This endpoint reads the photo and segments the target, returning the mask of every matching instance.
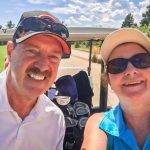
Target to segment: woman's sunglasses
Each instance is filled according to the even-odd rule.
[[[112,74],[116,74],[124,72],[126,69],[129,61],[130,62],[131,62],[132,65],[137,68],[142,69],[150,67],[150,53],[141,53],[137,54],[128,59],[124,58],[118,58],[110,60],[107,64],[107,72]]]
[[[47,31],[58,35],[65,39],[69,37],[69,33],[67,28],[63,25],[59,23],[55,23],[54,21],[49,18],[44,18],[32,17],[28,17],[30,18],[26,18],[19,23],[17,27],[17,29],[14,35],[13,39],[17,39],[29,33],[30,32],[37,32],[44,31],[48,32]]]

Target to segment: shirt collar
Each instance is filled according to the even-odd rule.
[[[108,133],[115,136],[120,136],[125,129],[126,128],[124,122],[122,112],[122,110],[119,104],[118,106],[117,106],[109,111],[110,112],[105,112],[104,115],[104,119],[102,120],[100,124],[100,128],[101,128]]]
[[[6,81],[7,73],[7,69],[6,69],[1,73],[0,74],[0,84],[1,82],[0,87],[0,92],[1,90],[0,95],[0,112],[7,111],[13,110],[12,109],[9,104],[7,94]]]
[[[47,116],[44,114],[54,111],[56,111],[53,103],[45,94],[41,94],[43,95],[40,95],[36,104],[33,109],[36,116]]]
[[[45,94],[43,94],[39,96],[37,102],[34,107],[31,111],[29,115],[30,117],[32,116],[33,118],[37,118],[43,116],[48,116],[44,114],[49,114],[48,112],[56,111],[53,103]],[[7,93],[6,83],[7,73],[7,69],[4,70],[4,71],[0,73],[0,84],[1,82],[0,87],[0,112],[9,111],[14,111],[10,105],[8,100]]]
[[[117,108],[112,109],[109,111],[104,113],[104,118],[101,122],[99,127],[107,133],[113,136],[118,137],[124,141],[132,150],[133,146],[135,149],[138,149],[138,147],[134,136],[131,130],[127,127],[126,127],[123,116],[122,110],[119,104],[118,106],[115,107]]]

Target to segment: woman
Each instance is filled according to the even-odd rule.
[[[113,90],[117,95],[119,99],[119,104],[114,108],[107,112],[103,113],[98,113],[91,116],[87,122],[85,129],[84,135],[84,139],[81,150],[141,150],[150,150],[150,86],[150,40],[141,32],[135,29],[127,28],[116,30],[116,31],[107,36],[102,45],[101,50],[101,54],[106,64],[107,78],[110,85]]]

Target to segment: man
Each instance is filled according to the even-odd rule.
[[[59,150],[63,149],[63,140],[65,132],[65,127],[64,118],[62,113],[59,108],[52,103],[44,94],[53,83],[56,77],[58,68],[61,58],[68,57],[70,56],[70,48],[65,39],[68,38],[69,34],[67,28],[59,22],[59,20],[47,12],[43,11],[33,11],[29,12],[24,12],[18,24],[12,40],[7,43],[7,52],[8,56],[9,64],[5,71],[0,74],[0,123],[1,121],[0,130],[0,149],[3,150]]]

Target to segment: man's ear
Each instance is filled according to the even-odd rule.
[[[11,60],[11,56],[14,48],[13,42],[12,41],[8,41],[7,44],[7,57],[9,61]]]

